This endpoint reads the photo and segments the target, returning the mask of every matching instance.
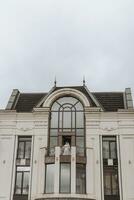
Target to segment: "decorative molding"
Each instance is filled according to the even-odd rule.
[[[15,129],[17,129],[17,130],[26,132],[32,130],[33,130],[34,127],[20,127]]]
[[[104,131],[113,131],[118,129],[118,124],[117,123],[105,122],[106,123],[101,123],[100,125],[100,129]]]
[[[66,95],[70,95],[75,97],[79,99],[84,105],[85,106],[90,106],[89,102],[86,96],[81,92],[75,89],[69,88],[63,88],[65,89],[60,89],[54,92],[47,97],[48,98],[44,100],[43,107],[51,107],[52,104],[56,99]]]

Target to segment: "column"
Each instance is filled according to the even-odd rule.
[[[87,148],[86,151],[87,155],[87,159],[86,172],[86,188],[87,194],[93,194],[94,192],[94,171],[95,165],[94,167],[95,162],[94,164],[93,152],[93,148]]]
[[[76,193],[76,147],[71,147],[71,193],[74,194]]]
[[[61,152],[60,147],[55,147],[55,167],[54,171],[55,171],[54,186],[54,193],[57,193],[55,194],[59,193],[59,183],[60,169],[60,150]]]
[[[44,192],[45,182],[44,184],[45,178],[45,160],[46,148],[44,147],[42,148],[40,148],[39,155],[38,171],[38,194],[43,194]]]

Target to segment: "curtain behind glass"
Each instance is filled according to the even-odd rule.
[[[71,174],[70,165],[71,164],[61,164],[60,177],[60,192],[63,193],[70,193],[71,183],[71,179],[70,174],[71,176],[70,172]]]
[[[47,164],[46,167],[46,185],[45,192],[48,193],[53,193],[54,191],[54,173],[55,169],[54,168],[54,164]]]
[[[76,164],[76,193],[79,194],[85,194],[86,192],[86,169],[84,164]]]

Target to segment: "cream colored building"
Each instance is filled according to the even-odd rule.
[[[131,93],[129,87],[122,92],[91,92],[84,84],[83,86],[67,87],[58,87],[54,86],[48,93],[21,93],[15,89],[12,93],[5,110],[0,110],[0,200],[50,200],[55,199],[60,200],[81,200],[85,199],[92,200],[134,200],[134,112]]]

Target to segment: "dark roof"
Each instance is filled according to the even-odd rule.
[[[47,94],[45,93],[20,93],[20,95],[18,99],[18,101],[14,109],[18,112],[28,112],[32,111],[33,107],[35,107],[38,102]]]
[[[121,92],[97,92],[93,93],[97,99],[101,104],[105,110],[106,111],[114,111],[114,112],[118,110],[119,109],[124,109],[124,100],[123,93]]]
[[[93,93],[92,93],[101,106],[104,108],[104,111],[109,112],[115,112],[119,109],[124,109],[124,103],[123,92],[95,92]],[[47,93],[20,93],[18,97],[18,99],[15,106],[11,109],[18,111],[16,112],[31,112],[34,107],[41,101],[41,99],[47,95]],[[89,101],[91,106],[93,107],[97,106],[89,95],[88,91],[82,86],[75,86],[73,87],[57,87],[52,91],[58,90],[64,88],[72,88],[80,91],[85,94]]]

